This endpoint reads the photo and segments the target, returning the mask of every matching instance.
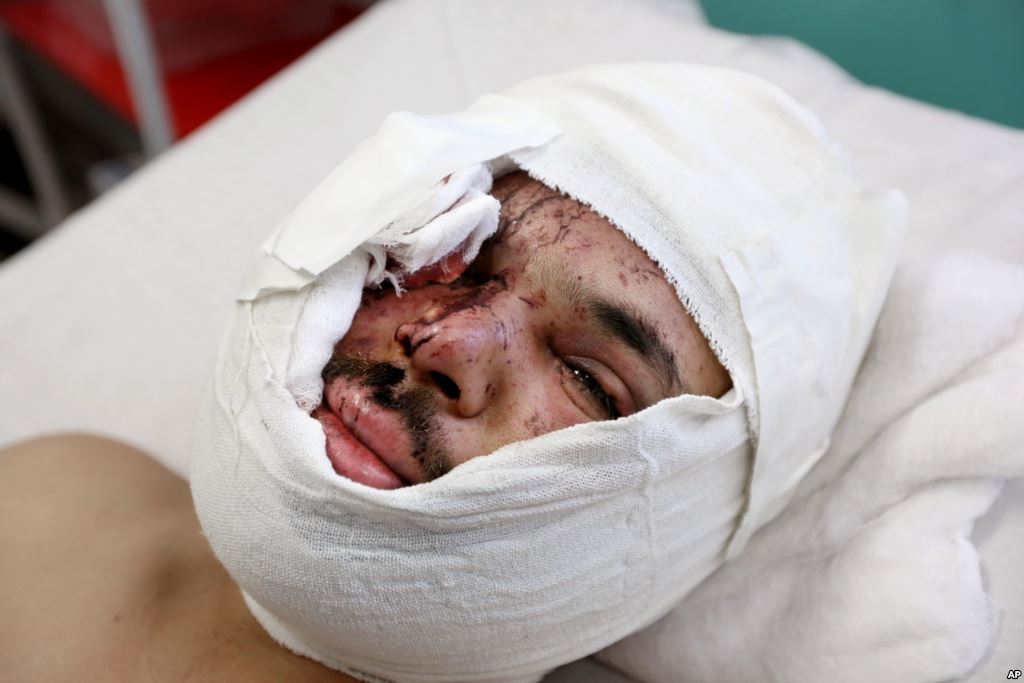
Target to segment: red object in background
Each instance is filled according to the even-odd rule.
[[[188,134],[361,13],[365,7],[312,0],[304,13],[300,2],[277,0],[227,0],[195,2],[159,0],[146,0],[145,5],[160,62],[172,123],[178,138]],[[100,2],[84,0],[22,0],[0,3],[0,20],[16,38],[47,60],[128,121],[137,121],[128,86]]]

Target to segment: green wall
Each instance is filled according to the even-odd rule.
[[[861,81],[893,90],[908,96],[1024,129],[1024,0],[700,0],[711,24],[737,33],[789,35],[825,53]]]

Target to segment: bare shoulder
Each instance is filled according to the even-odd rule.
[[[353,682],[350,678],[290,653],[274,643],[250,615],[237,588],[215,558],[195,518],[187,483],[138,449],[104,437],[75,434],[35,439],[0,451],[0,681],[185,681],[205,683],[224,680],[271,681],[291,680]]]
[[[53,507],[58,501],[74,503],[80,512],[84,508],[100,514],[137,513],[140,508],[155,510],[189,504],[188,486],[184,481],[138,449],[110,438],[86,434],[63,434],[34,439],[0,450],[0,499],[6,504]]]
[[[0,541],[7,552],[16,551],[19,566],[26,571],[48,562],[90,555],[102,549],[115,554],[126,554],[147,544],[145,540],[180,531],[194,519],[187,483],[139,450],[112,439],[93,435],[69,434],[34,439],[0,451]]]
[[[183,481],[138,450],[102,436],[62,435],[28,441],[0,451],[0,558],[0,665],[0,670],[19,672],[15,680],[74,680],[76,670],[83,676],[77,680],[119,680],[119,667],[131,668],[132,662],[125,657],[111,669],[112,653],[131,651],[130,644],[153,614],[141,597],[153,593],[158,568],[165,562],[158,552],[186,534],[192,519],[188,487]]]

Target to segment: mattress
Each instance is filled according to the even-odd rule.
[[[733,35],[706,26],[695,0],[520,0],[394,0],[379,4],[240,102],[24,251],[0,265],[0,397],[0,446],[49,431],[101,432],[137,446],[186,477],[191,425],[232,299],[259,244],[296,203],[393,110],[442,113],[464,108],[480,93],[505,87],[525,78],[589,63],[648,60],[679,60],[733,66],[770,78],[818,114],[870,184],[903,188],[912,206],[914,228],[938,244],[960,246],[1024,261],[1024,132],[933,107],[858,83],[822,56],[789,39]],[[1011,483],[975,530],[991,592],[1004,611],[998,643],[970,680],[999,680],[1024,661],[1024,482]],[[563,667],[545,680],[563,683],[627,680],[589,660]]]

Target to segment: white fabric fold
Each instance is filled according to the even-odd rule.
[[[398,245],[409,230],[422,227],[481,180],[469,167],[516,149],[545,143],[560,131],[540,113],[499,95],[484,95],[471,108],[452,115],[425,117],[402,111],[388,116],[375,137],[360,146],[304,199],[263,245],[262,256],[248,273],[240,298],[247,300],[275,291],[295,291],[311,283],[325,270],[371,238],[384,245]],[[457,172],[463,172],[449,185],[440,181]]]
[[[988,596],[978,554],[969,537],[975,521],[989,508],[1006,479],[1024,477],[1024,422],[1018,418],[1024,394],[1024,267],[960,249],[952,252],[910,254],[900,270],[827,457],[803,481],[793,501],[779,517],[754,535],[744,553],[714,574],[661,621],[600,653],[599,658],[644,683],[695,682],[742,682],[756,680],[924,683],[960,679],[984,657],[998,627],[998,608]]]
[[[547,144],[513,153],[512,158],[533,175],[583,201],[610,219],[660,265],[745,399],[755,453],[750,490],[743,519],[729,545],[728,557],[738,555],[754,531],[783,509],[798,482],[823,454],[884,298],[908,216],[906,200],[898,191],[863,188],[838,146],[829,141],[816,118],[773,85],[743,72],[712,67],[647,64],[597,67],[570,72],[577,77],[535,79],[505,93],[541,108],[567,131]]]

